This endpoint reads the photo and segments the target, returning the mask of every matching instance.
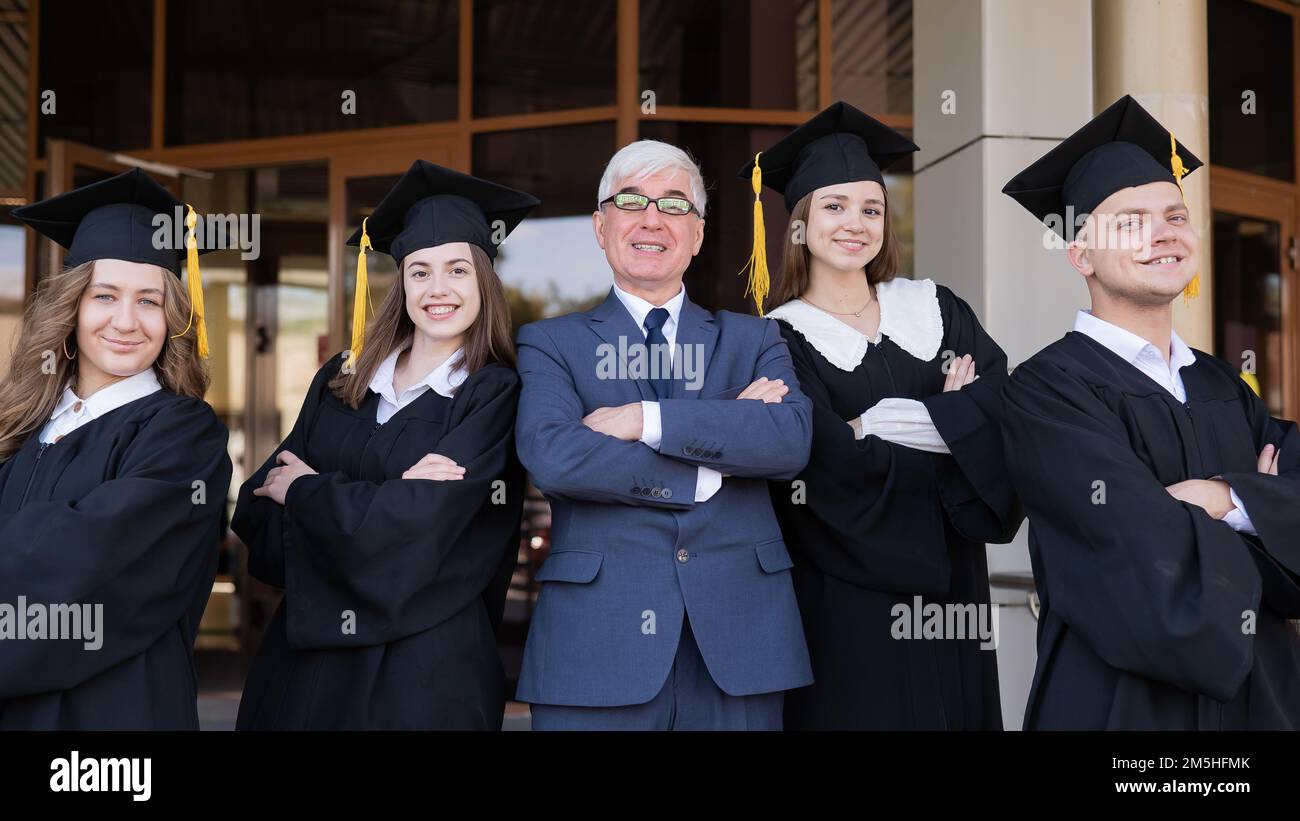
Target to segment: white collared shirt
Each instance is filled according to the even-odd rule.
[[[640,441],[657,451],[662,441],[662,427],[660,407],[658,401],[642,401],[643,429]],[[686,298],[684,284],[677,294],[661,306],[668,311],[669,317],[661,328],[670,349],[670,364],[676,351],[676,334],[679,324],[679,317]],[[614,293],[644,335],[649,335],[643,324],[650,311],[656,307],[647,300],[622,290],[615,283],[613,287]],[[698,466],[695,502],[702,502],[712,497],[722,485],[722,474],[710,468]]]
[[[1180,402],[1186,402],[1186,392],[1180,372],[1182,368],[1196,363],[1195,354],[1176,332],[1171,332],[1171,357],[1168,363],[1164,359],[1163,353],[1147,340],[1125,329],[1094,316],[1090,311],[1080,310],[1077,315],[1074,330],[1090,337],[1137,368],[1174,396]]]
[[[431,389],[441,396],[452,398],[455,389],[468,378],[468,372],[462,367],[451,368],[462,355],[464,349],[459,349],[421,380],[406,388],[399,397],[395,392],[394,381],[397,361],[402,352],[410,348],[409,341],[407,345],[395,349],[380,363],[368,387],[380,397],[376,417],[377,424],[385,424],[393,415]]]
[[[1144,373],[1183,404],[1187,401],[1186,389],[1180,372],[1182,368],[1196,363],[1196,355],[1175,331],[1171,331],[1170,361],[1166,363],[1163,353],[1147,340],[1125,329],[1097,317],[1087,310],[1081,310],[1077,313],[1074,330],[1090,337]],[[1235,508],[1224,517],[1223,521],[1235,530],[1254,535],[1256,531],[1238,495],[1230,488],[1230,496]]]
[[[155,372],[151,367],[136,374],[103,387],[84,400],[77,396],[70,385],[66,387],[49,420],[42,430],[38,441],[45,443],[55,442],[80,427],[126,404],[149,395],[162,389]]]
[[[656,307],[648,301],[621,289],[615,284],[613,288],[615,295],[631,316],[642,333],[646,333],[644,322],[650,311]],[[675,353],[675,343],[680,314],[686,298],[684,284],[675,296],[661,306],[668,311],[669,317],[661,329],[672,352]]]

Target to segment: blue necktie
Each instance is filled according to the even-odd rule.
[[[656,372],[660,378],[650,378],[650,384],[658,399],[668,399],[671,391],[671,380],[659,364],[667,365],[668,342],[661,328],[671,316],[665,308],[654,308],[649,312],[643,324],[647,332],[646,341],[650,358],[653,376]]]

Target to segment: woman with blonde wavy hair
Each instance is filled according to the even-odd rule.
[[[16,218],[68,249],[66,269],[48,276],[31,300],[0,389],[0,729],[198,729],[197,692],[191,656],[198,625],[211,589],[231,468],[226,451],[227,430],[202,398],[209,381],[200,357],[206,347],[196,249],[188,250],[189,294],[180,284],[180,250],[155,225],[181,214],[181,203],[141,171],[135,170],[13,211]]]
[[[285,592],[246,681],[236,729],[501,729],[506,685],[494,638],[518,549],[525,475],[515,453],[513,433],[519,390],[505,289],[492,267],[498,244],[539,202],[530,195],[418,160],[383,199],[349,244],[360,245],[351,349],[334,357],[317,373],[289,437],[241,489],[231,527],[248,547],[250,573]],[[365,252],[369,248],[392,255],[401,274],[373,319],[365,325],[366,285]]]

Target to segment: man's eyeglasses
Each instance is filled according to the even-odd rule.
[[[598,203],[601,207],[612,202],[616,208],[626,211],[641,211],[647,209],[651,201],[655,204],[660,213],[682,216],[692,213],[695,209],[692,203],[685,198],[669,196],[653,199],[641,194],[626,192],[620,192]]]

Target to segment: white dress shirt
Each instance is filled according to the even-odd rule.
[[[927,408],[921,401],[902,397],[885,397],[860,415],[860,430],[854,437],[860,441],[870,434],[899,445],[934,453],[951,454],[950,449],[937,430]]]
[[[80,427],[132,401],[149,395],[162,389],[155,372],[152,367],[106,386],[84,400],[77,396],[70,385],[66,387],[49,420],[40,433],[38,442],[49,443],[55,442]]]
[[[642,401],[643,427],[640,441],[658,452],[662,437],[661,411],[658,401]],[[625,291],[614,285],[613,289],[616,296],[628,312],[643,335],[647,334],[643,323],[650,311],[656,307],[646,300]],[[670,349],[670,357],[675,354],[675,343],[680,313],[686,297],[684,285],[676,295],[662,306],[669,313],[669,317],[661,328]],[[706,501],[715,494],[722,484],[722,473],[699,465],[697,472],[697,481],[695,495],[695,502]]]
[[[456,388],[469,376],[463,367],[452,368],[452,364],[461,357],[464,349],[459,349],[422,379],[405,389],[400,396],[396,395],[394,384],[396,363],[401,353],[410,347],[409,340],[406,345],[395,349],[381,362],[369,384],[369,389],[380,396],[376,417],[377,424],[383,425],[400,410],[431,389],[441,396],[451,398]]]
[[[1147,340],[1125,329],[1094,316],[1090,311],[1080,310],[1077,315],[1074,330],[1090,337],[1138,369],[1175,397],[1181,404],[1187,401],[1186,391],[1180,372],[1182,368],[1194,364],[1196,360],[1195,354],[1176,332],[1171,332],[1170,362],[1166,363],[1163,354]],[[1222,520],[1235,530],[1254,535],[1256,531],[1239,496],[1230,488],[1231,501],[1235,507]]]

